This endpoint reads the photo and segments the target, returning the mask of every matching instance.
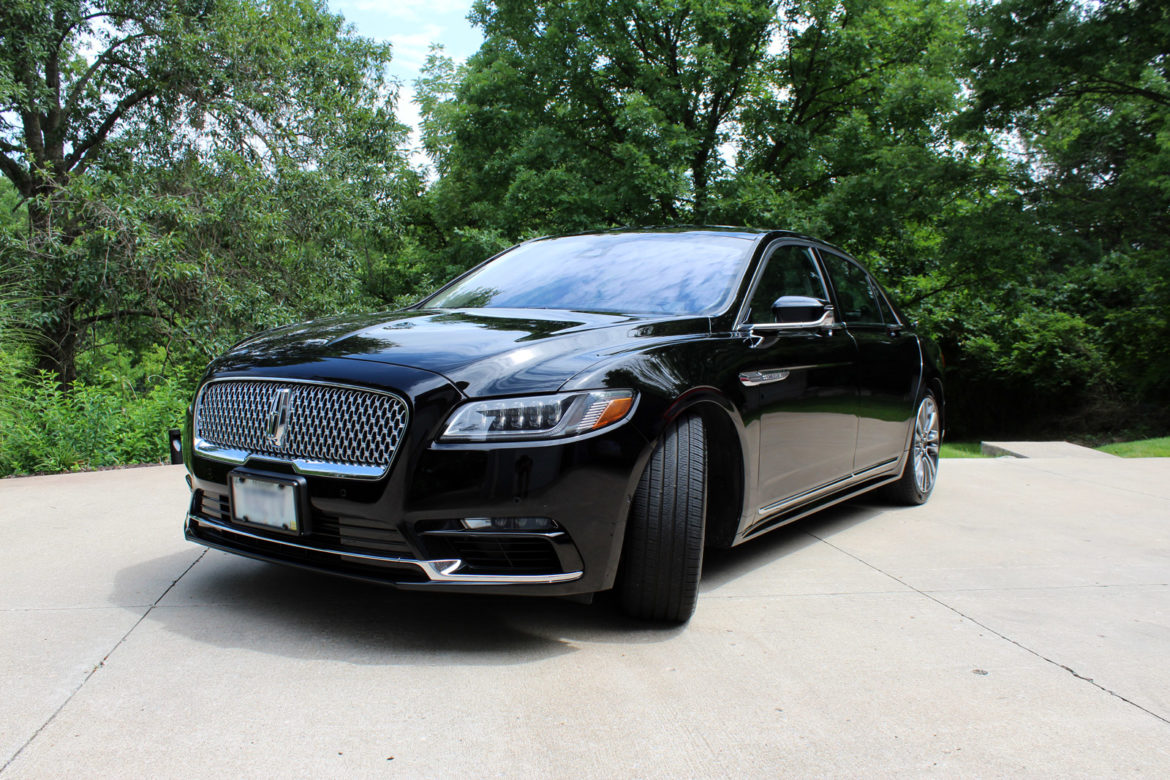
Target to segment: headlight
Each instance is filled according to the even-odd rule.
[[[443,441],[482,441],[520,439],[542,439],[574,436],[595,431],[624,420],[633,408],[637,394],[631,390],[599,390],[594,391],[470,402],[461,407],[452,415],[438,440]]]

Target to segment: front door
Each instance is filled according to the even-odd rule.
[[[765,514],[784,505],[786,500],[851,474],[857,433],[855,364],[857,347],[844,329],[809,327],[773,332],[744,344],[738,369],[745,398],[745,411],[757,423],[759,435],[756,507]],[[750,324],[774,323],[771,302],[788,294],[828,301],[828,293],[810,249],[800,244],[779,244],[766,259],[750,300],[750,309],[743,318]]]

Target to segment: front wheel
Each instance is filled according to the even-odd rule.
[[[928,390],[918,406],[910,448],[901,477],[889,486],[887,493],[896,502],[907,505],[921,505],[928,500],[934,488],[937,477],[941,431],[939,409],[933,393]]]
[[[702,564],[706,506],[706,446],[704,429],[698,417],[688,416],[671,424],[663,439],[654,451],[636,490],[628,521],[618,586],[618,596],[623,610],[632,616],[643,619],[679,623],[686,622],[695,610]]]

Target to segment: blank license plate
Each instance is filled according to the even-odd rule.
[[[233,517],[236,521],[293,532],[300,532],[296,485],[247,476],[231,474]]]

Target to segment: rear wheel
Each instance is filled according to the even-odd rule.
[[[901,477],[887,488],[887,494],[898,503],[909,505],[920,505],[928,500],[934,488],[937,476],[941,432],[938,405],[932,392],[928,390],[918,406],[910,448]]]
[[[629,517],[617,593],[623,610],[634,617],[656,621],[681,623],[689,619],[696,606],[702,562],[706,505],[706,442],[704,429],[698,417],[688,416],[671,424],[662,440],[654,451],[638,485]]]

